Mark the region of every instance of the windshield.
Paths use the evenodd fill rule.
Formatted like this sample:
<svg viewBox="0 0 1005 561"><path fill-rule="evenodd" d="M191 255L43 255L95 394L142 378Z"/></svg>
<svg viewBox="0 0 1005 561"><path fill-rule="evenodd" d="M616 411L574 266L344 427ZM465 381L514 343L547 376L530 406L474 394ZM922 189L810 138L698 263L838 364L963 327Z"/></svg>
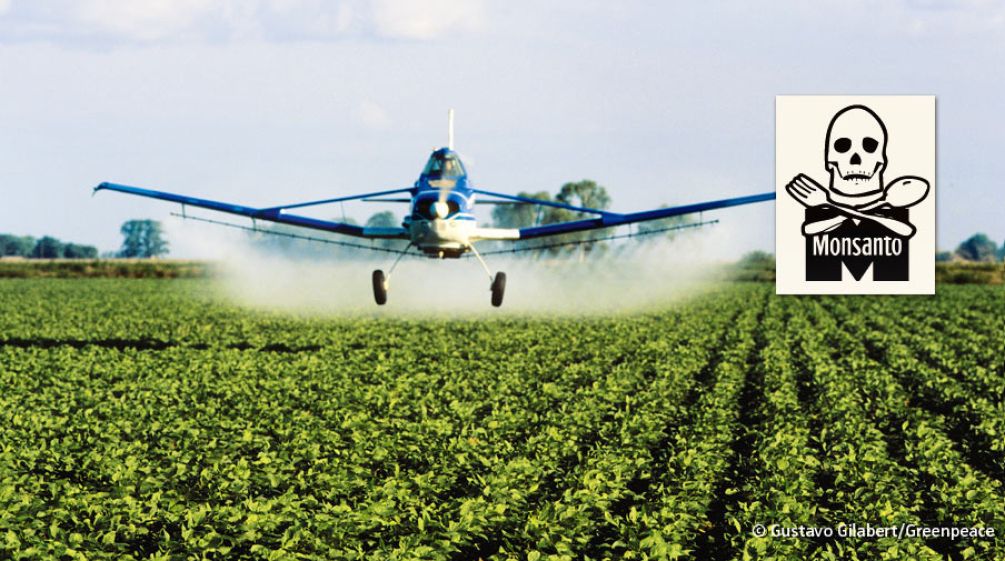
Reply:
<svg viewBox="0 0 1005 561"><path fill-rule="evenodd" d="M455 156L451 154L446 155L438 154L432 154L423 173L428 176L438 178L455 178L464 175L464 169L459 159Z"/></svg>

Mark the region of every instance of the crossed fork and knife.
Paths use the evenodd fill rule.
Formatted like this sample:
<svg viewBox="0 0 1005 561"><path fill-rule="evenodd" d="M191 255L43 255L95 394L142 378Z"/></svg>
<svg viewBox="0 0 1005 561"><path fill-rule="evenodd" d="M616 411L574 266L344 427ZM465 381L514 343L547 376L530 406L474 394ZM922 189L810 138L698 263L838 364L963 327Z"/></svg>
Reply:
<svg viewBox="0 0 1005 561"><path fill-rule="evenodd" d="M834 202L827 189L805 174L799 174L786 185L787 192L801 204L809 208L827 205L832 207L843 215L829 218L803 225L803 235L810 236L834 230L850 218L872 221L884 227L900 236L910 238L915 234L916 229L912 224L888 217L866 214L865 212L886 205L897 208L906 208L914 205L923 200L928 194L929 185L927 181L921 178L908 176L899 178L889 184L880 199L857 209Z"/></svg>

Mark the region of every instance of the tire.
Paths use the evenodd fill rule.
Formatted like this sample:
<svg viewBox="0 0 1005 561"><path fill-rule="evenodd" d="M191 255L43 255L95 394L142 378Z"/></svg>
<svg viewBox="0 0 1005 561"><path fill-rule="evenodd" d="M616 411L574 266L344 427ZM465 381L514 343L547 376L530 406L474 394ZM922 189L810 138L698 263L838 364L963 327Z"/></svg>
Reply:
<svg viewBox="0 0 1005 561"><path fill-rule="evenodd" d="M502 272L498 272L495 276L491 285L491 290L492 294L491 299L492 306L496 307L500 307L502 304L506 286L506 274Z"/></svg>
<svg viewBox="0 0 1005 561"><path fill-rule="evenodd" d="M374 298L377 305L384 305L387 300L386 277L382 270L373 271L372 279Z"/></svg>

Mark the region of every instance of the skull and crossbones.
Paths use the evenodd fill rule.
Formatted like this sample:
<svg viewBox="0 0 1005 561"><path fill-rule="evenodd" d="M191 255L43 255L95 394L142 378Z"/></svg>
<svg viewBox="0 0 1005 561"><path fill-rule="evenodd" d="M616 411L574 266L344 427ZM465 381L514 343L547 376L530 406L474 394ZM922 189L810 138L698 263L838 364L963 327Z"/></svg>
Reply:
<svg viewBox="0 0 1005 561"><path fill-rule="evenodd" d="M785 186L788 193L806 207L828 206L838 211L841 215L803 225L803 233L808 236L830 231L841 226L847 220L867 220L877 223L896 234L910 239L917 230L908 222L871 213L880 208L905 208L915 205L927 196L929 184L922 178L911 176L897 178L887 185L884 181L884 173L888 165L887 152L888 135L886 126L875 112L863 105L851 105L837 112L831 120L827 130L824 158L826 170L830 173L829 187L825 188L806 174L798 174Z"/></svg>

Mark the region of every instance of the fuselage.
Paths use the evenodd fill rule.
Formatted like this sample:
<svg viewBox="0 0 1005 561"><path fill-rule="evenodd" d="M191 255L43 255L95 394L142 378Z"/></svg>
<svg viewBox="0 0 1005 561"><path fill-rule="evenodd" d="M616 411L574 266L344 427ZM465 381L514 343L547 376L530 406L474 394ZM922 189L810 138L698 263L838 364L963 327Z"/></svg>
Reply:
<svg viewBox="0 0 1005 561"><path fill-rule="evenodd" d="M432 153L425 168L415 183L410 211L401 224L408 232L413 245L430 257L447 258L459 257L470 249L470 245L477 230L477 224L473 211L475 196L465 168L458 154L448 148L442 148Z"/></svg>

